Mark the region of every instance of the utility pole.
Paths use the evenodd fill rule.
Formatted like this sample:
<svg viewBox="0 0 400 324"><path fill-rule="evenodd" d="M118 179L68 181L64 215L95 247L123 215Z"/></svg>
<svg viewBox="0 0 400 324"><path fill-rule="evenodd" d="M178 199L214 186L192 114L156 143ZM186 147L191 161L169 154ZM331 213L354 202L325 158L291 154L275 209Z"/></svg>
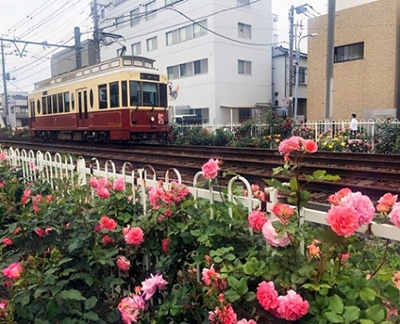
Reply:
<svg viewBox="0 0 400 324"><path fill-rule="evenodd" d="M287 76L288 76L287 85L287 96L286 101L288 105L288 115L291 115L293 112L292 107L293 107L292 103L293 91L293 67L294 59L293 54L294 32L294 13L295 7L293 6L292 5L289 11L289 60Z"/></svg>
<svg viewBox="0 0 400 324"><path fill-rule="evenodd" d="M95 62L98 63L100 62L100 45L99 30L99 26L98 7L97 0L93 0L92 12L94 25L94 30L93 35L95 54Z"/></svg>
<svg viewBox="0 0 400 324"><path fill-rule="evenodd" d="M0 42L1 49L2 67L2 75L4 90L4 105L7 118L8 118L8 101L7 82L7 77L5 65L5 59L4 48L3 39L1 39L1 44Z"/></svg>
<svg viewBox="0 0 400 324"><path fill-rule="evenodd" d="M335 18L336 0L328 0L328 20L327 43L327 47L326 70L326 91L325 114L325 119L331 120L333 113L333 85L334 63L334 45L335 23Z"/></svg>
<svg viewBox="0 0 400 324"><path fill-rule="evenodd" d="M82 66L82 60L81 41L81 37L80 28L78 27L74 27L75 45L76 64L76 69L80 69Z"/></svg>

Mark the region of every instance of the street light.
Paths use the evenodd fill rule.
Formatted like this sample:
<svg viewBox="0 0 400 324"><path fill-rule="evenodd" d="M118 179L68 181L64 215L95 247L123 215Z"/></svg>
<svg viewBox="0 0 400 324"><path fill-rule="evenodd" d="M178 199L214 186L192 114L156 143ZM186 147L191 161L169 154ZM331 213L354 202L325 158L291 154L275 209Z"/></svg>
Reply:
<svg viewBox="0 0 400 324"><path fill-rule="evenodd" d="M295 89L295 96L294 115L294 121L297 121L298 105L298 95L299 77L300 57L300 43L302 39L309 37L315 37L319 35L316 33L310 33L312 34L305 35L299 38L297 46L296 61L296 70Z"/></svg>

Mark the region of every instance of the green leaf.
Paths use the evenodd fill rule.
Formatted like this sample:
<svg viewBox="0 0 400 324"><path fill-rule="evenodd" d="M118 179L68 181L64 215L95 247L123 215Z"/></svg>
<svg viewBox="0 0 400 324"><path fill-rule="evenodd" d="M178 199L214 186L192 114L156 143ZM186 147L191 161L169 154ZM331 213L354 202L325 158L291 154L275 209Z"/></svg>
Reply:
<svg viewBox="0 0 400 324"><path fill-rule="evenodd" d="M97 303L98 299L94 296L91 297L85 301L85 309L88 310L92 309Z"/></svg>
<svg viewBox="0 0 400 324"><path fill-rule="evenodd" d="M224 258L225 259L229 261L232 261L236 259L236 256L233 254L229 253L225 255Z"/></svg>
<svg viewBox="0 0 400 324"><path fill-rule="evenodd" d="M244 273L248 275L252 275L255 271L253 262L247 262L243 267L243 269Z"/></svg>
<svg viewBox="0 0 400 324"><path fill-rule="evenodd" d="M337 314L341 314L343 313L344 305L342 300L339 296L335 294L329 298L329 304L328 308L333 312Z"/></svg>
<svg viewBox="0 0 400 324"><path fill-rule="evenodd" d="M87 312L83 314L83 318L86 319L90 320L97 321L99 318L97 314L93 312Z"/></svg>
<svg viewBox="0 0 400 324"><path fill-rule="evenodd" d="M370 302L374 300L376 295L375 291L370 288L366 287L365 287L361 289L359 294L362 300L367 303L368 302Z"/></svg>
<svg viewBox="0 0 400 324"><path fill-rule="evenodd" d="M22 294L17 297L17 301L21 306L25 306L29 303L30 299L30 294L25 292L25 293Z"/></svg>
<svg viewBox="0 0 400 324"><path fill-rule="evenodd" d="M243 277L239 282L237 287L237 291L241 296L247 293L248 292L248 288L247 281L245 277Z"/></svg>
<svg viewBox="0 0 400 324"><path fill-rule="evenodd" d="M342 323L344 322L343 317L333 312L328 312L324 314L325 318L331 323Z"/></svg>
<svg viewBox="0 0 400 324"><path fill-rule="evenodd" d="M370 320L366 319L360 319L360 323L363 324L374 324L374 322Z"/></svg>
<svg viewBox="0 0 400 324"><path fill-rule="evenodd" d="M321 180L323 179L327 172L324 170L318 170L314 171L312 175L314 179Z"/></svg>
<svg viewBox="0 0 400 324"><path fill-rule="evenodd" d="M290 181L290 187L292 191L297 191L298 189L298 184L296 178L291 178Z"/></svg>
<svg viewBox="0 0 400 324"><path fill-rule="evenodd" d="M358 298L359 295L358 290L353 288L354 289L351 289L346 293L346 297L351 300L353 300L357 298Z"/></svg>
<svg viewBox="0 0 400 324"><path fill-rule="evenodd" d="M190 231L191 235L195 236L196 237L200 236L201 234L200 230L196 229L197 230L192 230Z"/></svg>
<svg viewBox="0 0 400 324"><path fill-rule="evenodd" d="M381 305L373 305L367 309L365 313L367 318L375 323L379 323L385 319L385 312Z"/></svg>
<svg viewBox="0 0 400 324"><path fill-rule="evenodd" d="M234 302L240 299L240 295L235 291L231 289L225 292L225 297L226 297L228 301L233 302Z"/></svg>
<svg viewBox="0 0 400 324"><path fill-rule="evenodd" d="M69 289L71 290L63 290L60 295L61 297L61 298L65 299L81 301L86 300L86 298L82 296L81 292L77 290L73 289Z"/></svg>
<svg viewBox="0 0 400 324"><path fill-rule="evenodd" d="M343 314L344 319L346 322L350 322L358 320L360 316L360 310L358 307L354 306L348 306L344 308L344 316Z"/></svg>
<svg viewBox="0 0 400 324"><path fill-rule="evenodd" d="M69 243L68 247L68 251L71 253L72 252L82 245L82 241L79 239L78 238L74 239L71 243Z"/></svg>
<svg viewBox="0 0 400 324"><path fill-rule="evenodd" d="M256 296L257 295L253 292L247 292L245 296L244 296L246 301L249 302L251 302L255 300Z"/></svg>
<svg viewBox="0 0 400 324"><path fill-rule="evenodd" d="M47 304L47 308L46 306L47 312L47 316L50 318L55 318L58 312L59 306L56 300L57 299L51 299Z"/></svg>
<svg viewBox="0 0 400 324"><path fill-rule="evenodd" d="M239 282L235 277L231 276L230 275L227 279L229 286L236 291L238 290Z"/></svg>

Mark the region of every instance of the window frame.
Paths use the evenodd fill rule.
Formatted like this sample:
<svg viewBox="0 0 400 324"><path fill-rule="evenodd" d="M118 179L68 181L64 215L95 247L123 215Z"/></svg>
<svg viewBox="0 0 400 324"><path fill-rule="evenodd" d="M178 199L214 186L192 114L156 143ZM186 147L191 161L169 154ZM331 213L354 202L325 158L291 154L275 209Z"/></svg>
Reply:
<svg viewBox="0 0 400 324"><path fill-rule="evenodd" d="M158 48L158 40L157 36L153 36L155 37L148 38L146 41L147 52L151 52L157 50ZM152 49L150 51L149 48L149 41L151 41L152 45ZM154 44L155 42L155 46L154 48Z"/></svg>
<svg viewBox="0 0 400 324"><path fill-rule="evenodd" d="M139 7L135 9L130 11L130 26L132 27L137 26L140 22L140 7ZM133 18L133 15L137 15L137 17L135 18ZM134 12L138 11L137 12L137 13Z"/></svg>
<svg viewBox="0 0 400 324"><path fill-rule="evenodd" d="M133 56L138 56L142 54L141 47L141 42L139 41L140 42L133 43L131 46L131 52ZM135 54L133 50L133 49L135 45L138 45L138 49L139 49L138 53Z"/></svg>
<svg viewBox="0 0 400 324"><path fill-rule="evenodd" d="M252 74L252 61L242 60L239 59L238 62L238 74L241 75L247 75L251 76ZM241 72L240 66L242 62L243 64L243 72ZM249 70L251 71L246 71L246 65L247 63L247 67L251 68Z"/></svg>
<svg viewBox="0 0 400 324"><path fill-rule="evenodd" d="M108 87L107 83L102 84L98 85L98 99L99 109L107 109L109 108L108 97ZM101 103L105 101L103 100L102 102L101 98L101 94L105 89L106 101L105 99L106 105L107 106L103 106Z"/></svg>
<svg viewBox="0 0 400 324"><path fill-rule="evenodd" d="M365 56L365 42L358 42L356 43L348 44L334 47L334 63L339 63L355 61L359 60L363 60ZM354 58L350 59L350 55L351 47L361 46L360 45L362 46L361 57ZM346 58L339 60L339 56L338 51L343 49L345 52L347 48L347 60ZM345 56L345 53L342 55Z"/></svg>
<svg viewBox="0 0 400 324"><path fill-rule="evenodd" d="M148 14L150 13L147 12L151 11L156 10L156 0L151 0L153 1L150 1L144 5L145 7L145 14L146 20L151 20L155 18L156 18L157 14L156 12ZM154 8L150 8L150 11L148 7L154 5Z"/></svg>
<svg viewBox="0 0 400 324"><path fill-rule="evenodd" d="M251 40L252 38L252 27L251 25L239 22L238 23L238 38L245 39L247 39ZM243 26L243 32L241 36L240 27ZM250 37L246 37L246 29L248 30L249 36Z"/></svg>

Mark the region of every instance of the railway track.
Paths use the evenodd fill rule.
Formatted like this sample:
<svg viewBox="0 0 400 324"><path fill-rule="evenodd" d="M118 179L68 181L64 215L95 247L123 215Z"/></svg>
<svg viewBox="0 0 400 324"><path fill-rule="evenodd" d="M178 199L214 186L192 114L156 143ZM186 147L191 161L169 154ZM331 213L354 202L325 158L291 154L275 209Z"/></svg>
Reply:
<svg viewBox="0 0 400 324"><path fill-rule="evenodd" d="M276 150L217 147L168 146L154 145L94 145L89 143L53 142L41 142L27 139L21 140L0 139L0 143L6 146L13 146L21 148L45 151L65 153L88 158L96 157L102 160L110 159L118 163L128 161L135 167L139 167L150 164L158 170L163 170L174 167L178 168L188 179L200 170L203 163L210 158L218 158L223 160L223 171L231 170L245 177L250 181L257 183L263 183L263 179L276 178L281 181L288 181L286 177L272 176L272 169L282 165L282 158ZM333 175L338 175L343 179L336 183L316 181L309 184L308 189L315 192L331 193L346 186L355 191L360 191L376 199L388 191L400 195L400 157L386 155L319 152L305 158L302 170L307 173L322 169Z"/></svg>

